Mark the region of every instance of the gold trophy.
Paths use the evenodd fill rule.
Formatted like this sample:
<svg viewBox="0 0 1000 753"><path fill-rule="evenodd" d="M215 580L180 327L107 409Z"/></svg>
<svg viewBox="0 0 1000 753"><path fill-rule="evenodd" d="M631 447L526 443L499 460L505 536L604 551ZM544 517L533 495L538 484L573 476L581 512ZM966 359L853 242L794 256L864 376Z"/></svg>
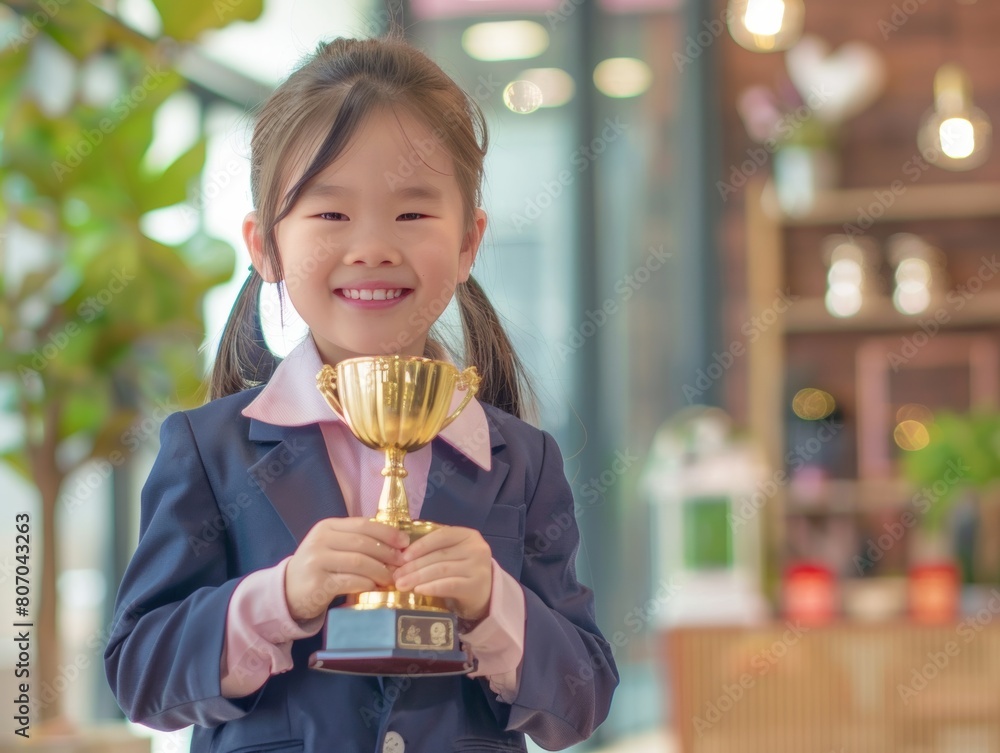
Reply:
<svg viewBox="0 0 1000 753"><path fill-rule="evenodd" d="M317 375L317 388L358 439L367 446L385 452L384 483L374 520L408 532L411 542L442 526L431 521L412 520L403 484L405 455L426 445L459 415L476 393L481 379L473 366L461 371L450 363L419 357L392 355L348 359L333 367L325 365ZM473 669L457 638L457 618L444 599L389 588L349 595L344 604L328 610L322 648L311 657L320 669L366 675L459 674ZM449 413L455 389L466 393L458 408Z"/></svg>

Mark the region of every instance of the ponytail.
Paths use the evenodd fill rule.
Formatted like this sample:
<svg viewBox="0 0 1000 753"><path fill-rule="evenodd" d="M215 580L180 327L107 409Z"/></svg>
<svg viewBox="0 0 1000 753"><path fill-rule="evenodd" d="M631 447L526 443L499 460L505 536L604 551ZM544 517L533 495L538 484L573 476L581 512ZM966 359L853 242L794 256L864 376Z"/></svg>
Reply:
<svg viewBox="0 0 1000 753"><path fill-rule="evenodd" d="M470 276L466 282L458 284L456 292L464 333L465 360L468 365L475 366L482 379L476 396L480 401L492 405L521 419L531 419L535 417L536 408L534 395L524 366L516 354L496 312L479 284Z"/></svg>
<svg viewBox="0 0 1000 753"><path fill-rule="evenodd" d="M280 361L269 349L264 341L259 308L259 300L263 280L254 268L250 273L239 293L224 330L214 365L211 373L208 399L212 400L234 394L268 381Z"/></svg>

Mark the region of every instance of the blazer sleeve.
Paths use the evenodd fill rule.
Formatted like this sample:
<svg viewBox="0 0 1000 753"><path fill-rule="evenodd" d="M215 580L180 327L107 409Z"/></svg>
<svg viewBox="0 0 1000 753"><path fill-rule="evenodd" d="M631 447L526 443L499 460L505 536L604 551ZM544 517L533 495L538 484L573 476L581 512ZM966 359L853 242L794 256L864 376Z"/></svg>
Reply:
<svg viewBox="0 0 1000 753"><path fill-rule="evenodd" d="M220 660L222 655L228 604L239 579L229 579L225 534L206 522L219 520L220 510L203 465L189 419L184 413L174 413L165 420L160 431L161 448L142 491L140 535L138 546L120 584L110 636L105 653L105 670L111 688L128 719L161 730L176 730L191 724L213 726L246 715L260 697L259 692L242 699L228 699L221 696Z"/></svg>
<svg viewBox="0 0 1000 753"><path fill-rule="evenodd" d="M596 626L592 591L577 581L575 561L580 539L571 489L564 474L562 458L554 438L543 432L542 460L538 483L527 506L525 532L526 538L525 556L520 579L525 593L525 636L519 690L510 708L506 729L524 732L545 749L560 749L587 739L606 718L619 676L609 645Z"/></svg>

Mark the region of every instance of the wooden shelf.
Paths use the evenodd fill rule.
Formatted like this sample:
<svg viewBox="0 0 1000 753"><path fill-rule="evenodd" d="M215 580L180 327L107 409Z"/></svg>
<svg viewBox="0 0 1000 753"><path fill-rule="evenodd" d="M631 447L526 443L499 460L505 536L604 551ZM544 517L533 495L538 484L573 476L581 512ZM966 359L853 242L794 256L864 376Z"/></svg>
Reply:
<svg viewBox="0 0 1000 753"><path fill-rule="evenodd" d="M918 491L910 484L903 480L895 478L862 480L854 479L830 479L824 482L821 494L813 501L806 501L790 491L788 496L786 509L788 514L800 516L823 516L835 514L848 515L885 510L896 510L907 505Z"/></svg>
<svg viewBox="0 0 1000 753"><path fill-rule="evenodd" d="M771 184L765 190L763 203L766 212L774 220L787 227L853 224L863 230L867 229L858 223L866 213L877 223L912 220L965 219L1000 216L1000 183L988 182L923 185L904 178L889 186L828 191L818 194L814 207L809 212L799 215L787 215L779 209Z"/></svg>
<svg viewBox="0 0 1000 753"><path fill-rule="evenodd" d="M931 323L939 311L949 317L941 325L941 329L954 329L964 327L996 325L1000 318L1000 292L984 291L962 301L963 305L958 310L956 302L949 302L947 298L929 306L925 312L914 316L904 315L897 311L888 298L869 299L855 316L844 318L833 317L827 310L823 298L804 298L797 301L789 308L784 320L784 332L791 334L837 332L919 331L921 322Z"/></svg>

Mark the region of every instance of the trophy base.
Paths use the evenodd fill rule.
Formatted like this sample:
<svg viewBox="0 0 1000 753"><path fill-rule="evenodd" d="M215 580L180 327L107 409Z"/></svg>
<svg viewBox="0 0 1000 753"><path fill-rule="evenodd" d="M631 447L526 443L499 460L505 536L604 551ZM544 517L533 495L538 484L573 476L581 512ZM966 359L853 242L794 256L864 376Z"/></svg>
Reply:
<svg viewBox="0 0 1000 753"><path fill-rule="evenodd" d="M442 656L428 656L427 652L413 651L389 651L381 656L369 652L335 651L321 650L314 653L311 657L312 668L336 673L371 676L405 676L409 677L459 675L474 671L475 665L469 663L469 657L464 651L450 652Z"/></svg>
<svg viewBox="0 0 1000 753"><path fill-rule="evenodd" d="M310 665L317 669L350 674L400 676L434 676L462 674L472 671L475 666L460 645L457 634L457 619L453 613L405 609L377 608L364 609L337 607L329 610L325 627L323 647L310 657Z"/></svg>

